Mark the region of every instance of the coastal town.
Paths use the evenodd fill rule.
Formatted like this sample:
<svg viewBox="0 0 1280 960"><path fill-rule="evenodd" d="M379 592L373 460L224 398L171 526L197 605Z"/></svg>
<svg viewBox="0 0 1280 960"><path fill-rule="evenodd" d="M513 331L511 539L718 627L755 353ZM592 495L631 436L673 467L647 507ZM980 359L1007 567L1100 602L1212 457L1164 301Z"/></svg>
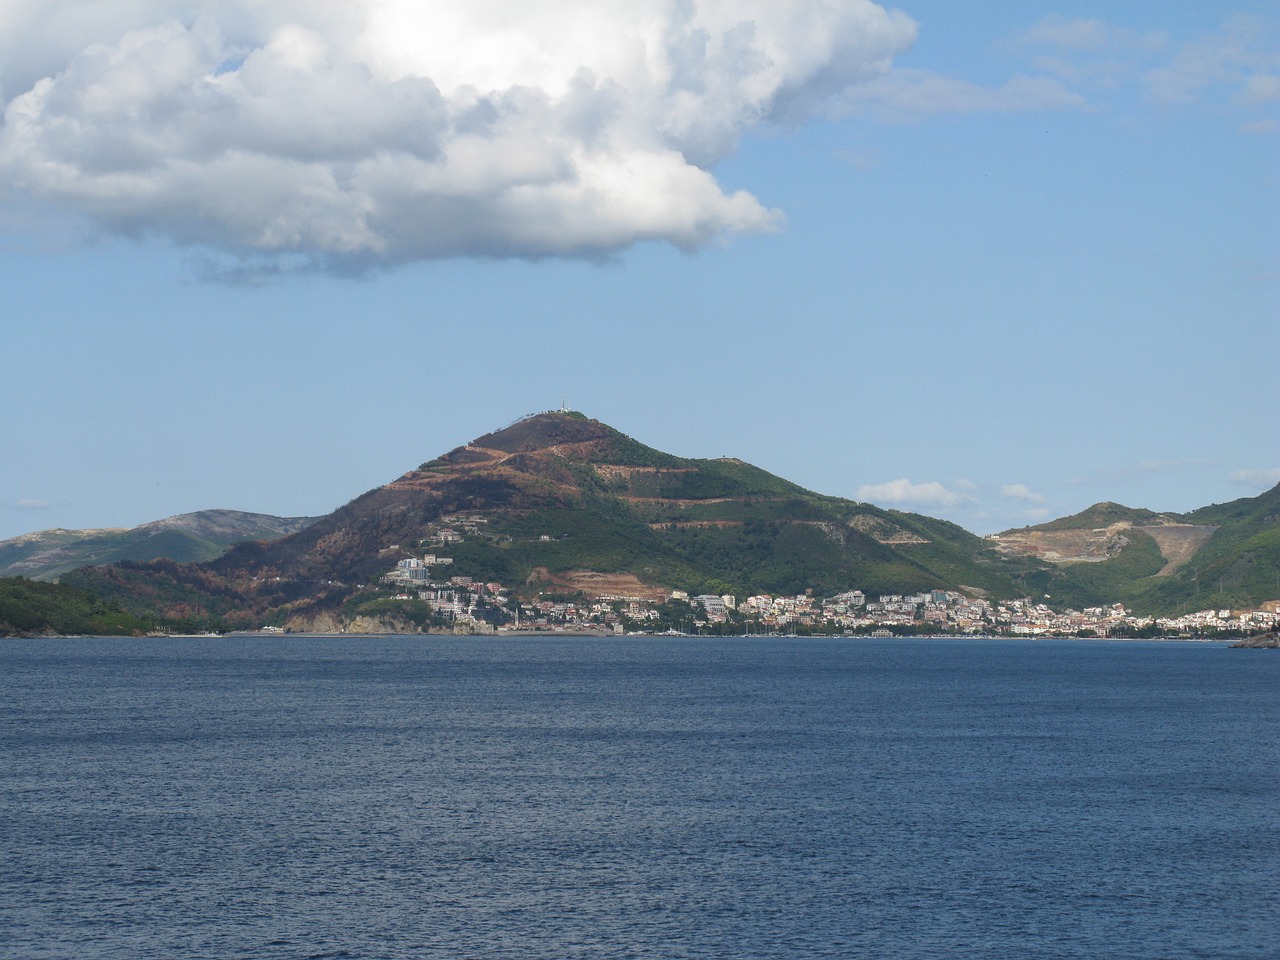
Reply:
<svg viewBox="0 0 1280 960"><path fill-rule="evenodd" d="M1121 604L1060 611L1030 599L991 601L941 589L917 594L866 596L859 588L821 599L810 591L792 596L709 594L694 595L676 589L661 600L608 593L593 597L553 595L519 599L511 586L455 574L454 558L431 553L401 560L382 580L394 592L388 599L421 607L432 628L460 634L550 633L712 635L839 635L880 637L930 635L1099 638L1116 637L1212 638L1270 631L1280 626L1280 613L1275 602L1256 610L1205 610L1177 617L1146 617L1133 614ZM440 539L446 545L456 534Z"/></svg>

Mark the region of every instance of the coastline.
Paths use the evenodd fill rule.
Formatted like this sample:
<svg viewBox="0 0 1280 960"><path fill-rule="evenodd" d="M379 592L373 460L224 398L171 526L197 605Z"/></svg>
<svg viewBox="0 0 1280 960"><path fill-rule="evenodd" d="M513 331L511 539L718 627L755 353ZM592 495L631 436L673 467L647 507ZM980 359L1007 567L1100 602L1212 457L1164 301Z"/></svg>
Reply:
<svg viewBox="0 0 1280 960"><path fill-rule="evenodd" d="M55 634L9 635L0 637L0 642L20 640L64 641L69 640L260 640L269 639L402 638L475 640L572 638L628 640L652 639L716 640L729 642L741 640L842 640L852 642L879 641L993 641L1007 643L1035 643L1040 642L1130 644L1216 644L1235 649L1280 649L1280 640L1273 635L1257 637L1164 636L1139 638L1129 637L1088 637L979 634L905 634L882 638L869 635L817 634L748 634L714 635L672 632L654 633L634 632L621 634L599 629L577 630L501 630L493 632L455 633L447 630L413 633L390 631L241 631L170 634Z"/></svg>

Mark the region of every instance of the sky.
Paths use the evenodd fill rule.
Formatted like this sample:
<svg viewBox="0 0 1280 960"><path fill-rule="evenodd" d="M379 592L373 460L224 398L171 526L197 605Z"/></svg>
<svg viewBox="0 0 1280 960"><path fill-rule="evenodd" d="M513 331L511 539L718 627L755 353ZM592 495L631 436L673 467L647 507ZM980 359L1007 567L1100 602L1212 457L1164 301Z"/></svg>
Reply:
<svg viewBox="0 0 1280 960"><path fill-rule="evenodd" d="M125 527L196 509L227 508L289 516L320 515L475 437L563 402L654 447L688 457L738 457L820 492L946 518L982 535L1073 513L1101 500L1175 512L1258 494L1280 482L1280 24L1271 2L910 2L880 6L861 0L342 1L4 0L0 15L0 539L46 528Z"/></svg>

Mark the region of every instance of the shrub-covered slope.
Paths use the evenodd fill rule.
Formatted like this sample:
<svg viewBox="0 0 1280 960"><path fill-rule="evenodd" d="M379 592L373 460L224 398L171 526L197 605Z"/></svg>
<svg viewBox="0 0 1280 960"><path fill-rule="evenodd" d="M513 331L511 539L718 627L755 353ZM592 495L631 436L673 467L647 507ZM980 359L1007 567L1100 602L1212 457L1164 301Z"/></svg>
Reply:
<svg viewBox="0 0 1280 960"><path fill-rule="evenodd" d="M854 587L888 592L957 586L1006 596L1016 591L1013 575L1027 567L1000 556L985 542L952 524L817 494L739 460L681 458L650 448L602 423L575 414L553 413L529 418L456 449L355 500L298 532L271 542L242 543L192 574L171 565L127 565L77 573L77 582L100 589L140 610L153 603L170 616L199 607L235 618L267 620L308 606L325 607L374 583L401 559L430 550L453 557L457 573L534 591L541 588L574 589L597 574L636 583L636 589L757 593L836 592Z"/></svg>

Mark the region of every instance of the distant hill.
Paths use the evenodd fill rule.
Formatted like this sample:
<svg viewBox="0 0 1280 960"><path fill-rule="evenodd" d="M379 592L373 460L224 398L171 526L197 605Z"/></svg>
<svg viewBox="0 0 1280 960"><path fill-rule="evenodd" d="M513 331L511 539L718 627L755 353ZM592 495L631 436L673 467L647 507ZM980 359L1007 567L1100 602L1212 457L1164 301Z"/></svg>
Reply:
<svg viewBox="0 0 1280 960"><path fill-rule="evenodd" d="M1042 572L1028 575L1028 584L1051 595L1058 604L1080 606L1120 600L1139 612L1173 614L1208 608L1249 608L1280 597L1280 490L1280 485L1260 495L1181 514L1137 510L1112 503L1100 503L1076 515L1036 526L1007 531L991 539L1006 556L1044 560L1050 565Z"/></svg>
<svg viewBox="0 0 1280 960"><path fill-rule="evenodd" d="M286 518L230 510L207 510L169 517L132 528L80 530L51 529L0 541L0 577L24 577L40 580L52 580L77 567L87 564L101 564L125 560L140 561L164 558L180 562L199 562L217 558L232 545L246 540L275 539L303 529L316 519L305 517Z"/></svg>
<svg viewBox="0 0 1280 960"><path fill-rule="evenodd" d="M1280 596L1279 488L1262 496L1179 515L1102 503L1071 517L982 539L946 521L815 493L740 460L683 458L659 451L579 413L539 413L465 444L277 539L243 542L204 562L185 562L171 550L163 560L128 559L67 573L63 578L140 615L159 616L196 627L274 624L304 630L335 629L387 606L380 579L402 560L432 553L452 560L450 573L500 585L527 598L620 596L659 599L676 589L691 593L792 595L810 590L821 597L856 588L873 595L943 589L998 599L1048 595L1056 608L1095 606L1120 601L1139 612L1172 613L1208 607L1253 607Z"/></svg>
<svg viewBox="0 0 1280 960"><path fill-rule="evenodd" d="M606 594L658 598L677 588L693 593L792 594L810 590L827 596L856 586L872 592L907 592L958 585L976 593L1010 596L1028 564L1004 557L980 538L951 523L814 493L740 460L682 458L656 450L580 413L547 413L528 418L462 446L362 496L305 529L274 541L241 544L205 565L123 564L77 573L77 582L141 608L189 614L198 606L210 617L287 622L299 627L333 625L364 586L375 583L401 559L433 551L451 557L459 574L498 582L531 594Z"/></svg>
<svg viewBox="0 0 1280 960"><path fill-rule="evenodd" d="M1077 514L1044 523L1030 529L1041 531L1065 531L1105 527L1119 523L1139 525L1158 519L1160 515L1148 509L1134 508L1111 502L1100 502L1089 507Z"/></svg>

